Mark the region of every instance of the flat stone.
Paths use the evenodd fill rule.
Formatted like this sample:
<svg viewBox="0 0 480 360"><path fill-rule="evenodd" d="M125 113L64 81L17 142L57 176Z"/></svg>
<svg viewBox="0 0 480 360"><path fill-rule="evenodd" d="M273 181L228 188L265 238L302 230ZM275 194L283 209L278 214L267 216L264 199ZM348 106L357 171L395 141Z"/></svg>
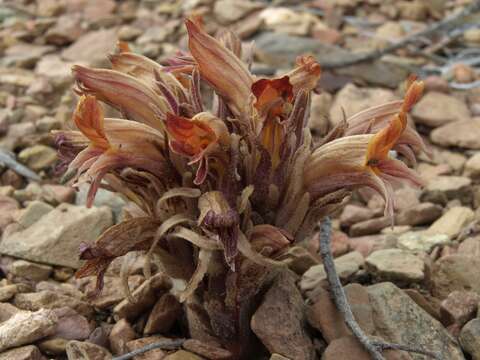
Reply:
<svg viewBox="0 0 480 360"><path fill-rule="evenodd" d="M22 293L16 294L14 299L13 304L20 309L35 311L43 308L48 309L54 309L58 308L69 307L81 314L87 316L91 316L93 313L93 308L91 305L84 301L49 290L43 290L43 291L32 293Z"/></svg>
<svg viewBox="0 0 480 360"><path fill-rule="evenodd" d="M223 0L215 1L213 12L219 22L223 24L229 24L233 22L238 21L252 12L259 9L263 7L263 4L247 1Z"/></svg>
<svg viewBox="0 0 480 360"><path fill-rule="evenodd" d="M357 251L353 251L351 252L339 257L334 260L337 272L342 280L347 280L357 272L365 263L364 257ZM322 286L322 284L326 284L327 279L323 264L321 264L310 267L303 275L300 282L300 288L304 291L312 290L318 286Z"/></svg>
<svg viewBox="0 0 480 360"><path fill-rule="evenodd" d="M149 336L151 337L146 337L130 341L127 344L128 351L133 351L140 348L144 347L150 344L158 342L166 339L165 337L159 336ZM135 360L145 360L160 359L164 360L166 355L164 351L160 349L155 349L144 353L141 355L137 355Z"/></svg>
<svg viewBox="0 0 480 360"><path fill-rule="evenodd" d="M43 353L50 355L61 355L65 354L66 350L66 344L71 340L67 340L62 338L49 338L38 343L38 346Z"/></svg>
<svg viewBox="0 0 480 360"><path fill-rule="evenodd" d="M24 149L19 153L18 158L22 162L28 167L35 171L46 169L52 166L57 160L57 151L50 147L43 145L39 144Z"/></svg>
<svg viewBox="0 0 480 360"><path fill-rule="evenodd" d="M406 283L412 283L424 281L425 273L425 265L422 259L407 251L399 249L385 249L376 251L369 255L366 259L367 270L377 279L387 281L396 281Z"/></svg>
<svg viewBox="0 0 480 360"><path fill-rule="evenodd" d="M52 310L42 309L35 312L23 311L15 314L7 320L0 324L0 334L3 334L0 338L0 351L4 351L11 348L33 343L34 342L45 337L53 334L58 321L58 318Z"/></svg>
<svg viewBox="0 0 480 360"><path fill-rule="evenodd" d="M2 58L2 64L6 66L13 67L32 68L39 59L46 54L55 50L55 48L51 46L38 45L23 43L19 43L14 45L7 48L3 57Z"/></svg>
<svg viewBox="0 0 480 360"><path fill-rule="evenodd" d="M71 308L69 307L62 307L54 310L58 318L58 325L55 332L54 336L57 337L68 340L83 340L88 339L93 329L90 323L85 316L81 315Z"/></svg>
<svg viewBox="0 0 480 360"><path fill-rule="evenodd" d="M7 226L15 221L15 212L19 207L19 203L14 199L8 196L0 195L0 232L2 232Z"/></svg>
<svg viewBox="0 0 480 360"><path fill-rule="evenodd" d="M66 204L61 204L27 229L5 236L0 244L0 253L28 260L76 268L80 267L81 262L78 258L80 242L92 242L107 228L113 224L111 211L107 208L88 208Z"/></svg>
<svg viewBox="0 0 480 360"><path fill-rule="evenodd" d="M336 339L329 344L322 356L322 360L372 360L371 356L354 336L345 336L344 337ZM397 351L387 350L383 354L387 360L409 360L412 358L406 356L402 356L401 352Z"/></svg>
<svg viewBox="0 0 480 360"><path fill-rule="evenodd" d="M416 121L418 123L435 128L456 121L466 120L470 119L471 114L465 102L458 99L453 96L445 94L440 92L430 91L413 107L412 114ZM437 106L442 103L441 107Z"/></svg>
<svg viewBox="0 0 480 360"><path fill-rule="evenodd" d="M443 234L447 235L451 239L452 239L459 235L466 225L473 221L475 216L474 212L468 207L452 207L429 227L427 231L430 234Z"/></svg>
<svg viewBox="0 0 480 360"><path fill-rule="evenodd" d="M91 300L91 304L97 308L104 310L112 307L116 305L120 302L125 299L126 295L122 287L122 282L121 277L105 276L104 281L104 287L100 293ZM128 284L131 291L133 291L140 286L144 279L143 275L131 275L128 279ZM87 295L95 293L96 281L96 277L91 277L88 284L84 290Z"/></svg>
<svg viewBox="0 0 480 360"><path fill-rule="evenodd" d="M0 360L45 360L46 358L42 355L37 346L31 345L21 347L17 348L0 353Z"/></svg>
<svg viewBox="0 0 480 360"><path fill-rule="evenodd" d="M398 248L411 251L417 251L430 252L434 247L450 243L450 237L445 234L430 234L423 231L409 231L399 236L397 243Z"/></svg>
<svg viewBox="0 0 480 360"><path fill-rule="evenodd" d="M188 339L183 343L182 347L187 350L194 353L199 355L205 358L208 358L214 360L230 359L232 357L232 353L225 349L219 347L213 344L202 342L198 340L194 339Z"/></svg>
<svg viewBox="0 0 480 360"><path fill-rule="evenodd" d="M292 359L303 359L307 360L315 358L313 345L303 325L305 321L304 308L304 303L301 294L297 288L293 277L290 273L284 272L279 275L265 295L262 302L255 312L251 319L251 326L252 330L260 340L271 353L277 353Z"/></svg>
<svg viewBox="0 0 480 360"><path fill-rule="evenodd" d="M431 198L434 199L439 199L434 202L441 202L445 203L450 200L455 199L461 199L463 204L471 202L472 195L471 190L471 185L472 181L468 177L454 176L437 176L431 180L430 180L424 190L422 197L424 201Z"/></svg>
<svg viewBox="0 0 480 360"><path fill-rule="evenodd" d="M435 129L430 133L430 138L433 143L446 147L453 146L476 150L480 149L480 117L476 117L468 120L457 121L443 126Z"/></svg>
<svg viewBox="0 0 480 360"><path fill-rule="evenodd" d="M369 209L369 208L351 204L347 204L344 208L340 217L340 225L349 227L353 225L353 224L368 220L374 217L375 214L373 210Z"/></svg>
<svg viewBox="0 0 480 360"><path fill-rule="evenodd" d="M377 331L376 335L387 341L401 344L414 346L433 351L439 351L446 359L453 360L464 360L464 357L456 341L441 324L422 309L407 295L400 289L391 283L380 283L368 287L367 290L369 294L370 301L374 310L373 315ZM423 355L410 354L411 358L416 360L424 359Z"/></svg>
<svg viewBox="0 0 480 360"><path fill-rule="evenodd" d="M23 228L27 228L37 221L43 216L49 212L54 209L53 206L41 201L36 200L29 203L25 209L23 210L21 215L18 220L18 224Z"/></svg>
<svg viewBox="0 0 480 360"><path fill-rule="evenodd" d="M476 153L466 161L463 175L471 178L476 179L480 178L480 153Z"/></svg>
<svg viewBox="0 0 480 360"><path fill-rule="evenodd" d="M350 227L349 234L352 237L356 237L374 234L378 233L382 230L390 226L391 226L391 219L388 217L378 217L380 218L375 218L357 223Z"/></svg>
<svg viewBox="0 0 480 360"><path fill-rule="evenodd" d="M87 63L92 66L99 66L107 63L107 55L113 52L117 39L117 29L113 28L108 29L103 29L91 31L84 34L68 47L63 50L61 54L63 59L70 61L79 61Z"/></svg>
<svg viewBox="0 0 480 360"><path fill-rule="evenodd" d="M52 267L48 265L39 264L23 260L17 260L11 264L10 271L13 275L38 282L39 281L45 280L49 278L52 272Z"/></svg>
<svg viewBox="0 0 480 360"><path fill-rule="evenodd" d="M424 202L405 209L398 214L395 218L395 224L400 225L409 225L411 226L428 225L439 218L442 214L442 207L436 204Z"/></svg>
<svg viewBox="0 0 480 360"><path fill-rule="evenodd" d="M433 295L442 299L447 297L452 292L456 290L463 291L473 291L480 295L480 278L478 275L478 270L480 267L480 258L461 254L453 254L440 258L433 266L431 278L433 286L432 293Z"/></svg>
<svg viewBox="0 0 480 360"><path fill-rule="evenodd" d="M19 312L23 311L19 309L9 303L0 302L0 323L2 323L6 321Z"/></svg>
<svg viewBox="0 0 480 360"><path fill-rule="evenodd" d="M102 347L92 343L88 342L83 342L75 340L72 340L67 343L66 347L66 351L68 360L111 360L112 357L108 350Z"/></svg>
<svg viewBox="0 0 480 360"><path fill-rule="evenodd" d="M470 354L473 360L480 360L480 318L476 318L467 323L462 329L460 333L459 340L463 350L467 353Z"/></svg>
<svg viewBox="0 0 480 360"><path fill-rule="evenodd" d="M129 299L125 299L114 307L113 311L114 315L117 319L125 318L129 320L133 320L150 308L154 305L158 297L169 290L172 285L170 279L165 275L161 273L158 273L142 283L139 287L132 292L132 296L135 301L130 303Z"/></svg>

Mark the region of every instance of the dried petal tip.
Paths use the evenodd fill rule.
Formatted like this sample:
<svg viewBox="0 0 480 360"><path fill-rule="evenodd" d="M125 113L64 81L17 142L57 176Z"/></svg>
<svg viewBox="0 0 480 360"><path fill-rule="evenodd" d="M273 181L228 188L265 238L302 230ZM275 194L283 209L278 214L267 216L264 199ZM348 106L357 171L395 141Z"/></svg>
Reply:
<svg viewBox="0 0 480 360"><path fill-rule="evenodd" d="M74 121L78 129L91 141L94 146L102 149L106 149L110 146L104 130L104 120L103 111L95 96L87 95L83 95L79 101L73 116Z"/></svg>
<svg viewBox="0 0 480 360"><path fill-rule="evenodd" d="M409 112L414 105L419 101L423 94L425 85L423 81L416 80L416 76L407 80L407 89L406 93L404 97L404 103L403 101L402 111Z"/></svg>

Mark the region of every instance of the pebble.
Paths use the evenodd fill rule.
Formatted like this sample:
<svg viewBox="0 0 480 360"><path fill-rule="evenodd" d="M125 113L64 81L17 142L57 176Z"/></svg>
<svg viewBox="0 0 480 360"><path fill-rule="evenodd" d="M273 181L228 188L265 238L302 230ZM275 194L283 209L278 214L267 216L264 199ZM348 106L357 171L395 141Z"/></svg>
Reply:
<svg viewBox="0 0 480 360"><path fill-rule="evenodd" d="M52 272L52 267L48 265L39 264L23 260L17 260L12 263L10 267L10 271L13 275L30 280L37 282L48 279Z"/></svg>
<svg viewBox="0 0 480 360"><path fill-rule="evenodd" d="M444 245L450 243L450 237L446 234L430 234L424 231L409 231L399 236L397 243L398 248L411 251L417 251L430 252L434 247Z"/></svg>
<svg viewBox="0 0 480 360"><path fill-rule="evenodd" d="M435 129L430 134L430 138L432 142L438 145L446 147L452 146L476 150L480 149L480 117L475 117L471 119L459 121L455 121L454 123L450 123Z"/></svg>
<svg viewBox="0 0 480 360"><path fill-rule="evenodd" d="M425 276L425 265L423 260L409 251L398 249L386 249L375 251L366 258L366 263L367 271L371 273L378 281L394 281L402 283L417 283L423 281Z"/></svg>
<svg viewBox="0 0 480 360"><path fill-rule="evenodd" d="M473 210L467 207L463 207L457 206L451 208L445 213L428 228L427 232L431 234L443 234L447 235L451 240L458 236L463 229L470 223L474 220L475 215Z"/></svg>
<svg viewBox="0 0 480 360"><path fill-rule="evenodd" d="M58 318L52 310L45 309L41 309L35 312L25 311L19 312L15 314L7 320L0 324L0 334L3 334L0 338L0 352L15 347L32 343L47 336L52 335L55 331L56 326L58 322Z"/></svg>
<svg viewBox="0 0 480 360"><path fill-rule="evenodd" d="M480 258L475 257L462 254L452 254L441 258L436 262L434 264L432 271L431 278L433 287L432 292L433 295L442 299L447 297L452 292L456 290L463 291L473 291L480 294L480 278L478 275L478 270L480 267Z"/></svg>
<svg viewBox="0 0 480 360"><path fill-rule="evenodd" d="M75 340L70 340L66 345L66 353L69 360L111 360L112 357L108 350L102 347L92 343L88 342L83 342Z"/></svg>
<svg viewBox="0 0 480 360"><path fill-rule="evenodd" d="M459 340L461 345L463 349L466 353L470 354L473 360L480 360L480 318L476 318L467 323L462 329L460 333Z"/></svg>
<svg viewBox="0 0 480 360"><path fill-rule="evenodd" d="M470 291L454 291L448 295L448 297L441 302L440 313L442 323L446 326L453 324L455 324L461 327L476 316L479 302L480 300L480 295Z"/></svg>
<svg viewBox="0 0 480 360"><path fill-rule="evenodd" d="M121 319L115 323L109 335L109 341L110 347L114 355L119 355L124 354L127 350L127 343L137 338L138 337L136 333L133 329L129 322L125 319Z"/></svg>
<svg viewBox="0 0 480 360"><path fill-rule="evenodd" d="M0 360L47 360L42 354L37 346L33 345L27 345L10 350L0 353Z"/></svg>
<svg viewBox="0 0 480 360"><path fill-rule="evenodd" d="M36 200L30 202L22 212L18 220L18 224L23 228L27 228L33 224L49 212L54 209L52 206L42 201Z"/></svg>

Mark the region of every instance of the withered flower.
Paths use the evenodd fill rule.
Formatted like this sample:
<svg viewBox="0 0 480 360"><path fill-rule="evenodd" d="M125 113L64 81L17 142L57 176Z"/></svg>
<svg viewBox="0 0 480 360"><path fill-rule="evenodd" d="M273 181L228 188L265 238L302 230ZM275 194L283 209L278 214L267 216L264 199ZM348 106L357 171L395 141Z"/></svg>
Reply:
<svg viewBox="0 0 480 360"><path fill-rule="evenodd" d="M319 217L327 215L342 204L349 191L361 187L371 187L385 198L387 215L393 216L393 185L406 180L415 186L422 184L415 173L399 160L390 156L391 150L396 150L411 161L426 147L417 133L407 122L407 114L424 89L421 82L411 79L404 100L368 109L346 120L341 131L335 131L324 139L321 146L314 149L308 125L310 95L320 76L320 67L311 56L299 57L294 70L274 79L258 78L251 74L242 58L241 42L234 34L225 31L219 40L206 33L198 21L186 20L190 54L182 54L171 60L169 66L163 66L130 51L127 45L121 43L119 52L110 56L113 70L74 67L73 72L81 98L73 117L78 131L57 131L62 157L68 163L67 176L75 184L90 183L88 202L90 207L98 187L103 187L121 194L131 205L125 220L109 229L93 244L84 244L80 256L87 261L77 273L78 277L97 275L99 290L104 272L112 260L133 251L143 250L147 253L146 276L150 275L150 262L155 260L166 274L185 281L185 288L179 300L201 305L209 322L204 330L217 337L238 357L246 348L237 345L244 340L243 312L249 311L250 302L274 272L265 269L288 265L292 247L311 233ZM104 119L100 101L121 111L125 119ZM203 81L213 89L213 101L203 101L200 90ZM212 109L207 109L205 103L213 103Z"/></svg>

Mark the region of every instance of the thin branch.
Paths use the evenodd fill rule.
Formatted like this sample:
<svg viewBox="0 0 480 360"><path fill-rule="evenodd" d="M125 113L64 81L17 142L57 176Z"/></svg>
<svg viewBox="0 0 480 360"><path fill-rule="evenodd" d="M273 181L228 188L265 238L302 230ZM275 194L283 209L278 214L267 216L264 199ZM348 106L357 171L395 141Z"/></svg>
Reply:
<svg viewBox="0 0 480 360"><path fill-rule="evenodd" d="M355 319L336 270L330 246L331 240L331 221L329 217L325 217L323 221L320 225L320 253L335 304L339 312L343 315L345 322L354 335L371 355L374 360L385 360L381 353L384 349L393 349L426 355L438 360L443 360L440 355L426 350L405 345L388 343L372 340L364 333Z"/></svg>
<svg viewBox="0 0 480 360"><path fill-rule="evenodd" d="M343 60L331 62L321 62L322 67L325 69L331 69L349 66L359 63L378 59L379 58L398 49L402 48L411 43L417 41L422 37L429 36L438 31L450 27L454 23L480 10L480 0L476 0L459 12L460 13L453 14L440 21L433 23L424 29L404 38L401 40L382 49L357 55L353 55L353 57Z"/></svg>
<svg viewBox="0 0 480 360"><path fill-rule="evenodd" d="M15 158L15 156L7 151L0 148L0 164L3 164L17 173L25 177L35 181L39 181L41 180L40 176L22 164L18 162Z"/></svg>
<svg viewBox="0 0 480 360"><path fill-rule="evenodd" d="M131 359L136 356L155 349L162 349L171 350L176 349L182 346L186 339L167 339L169 340L164 340L147 345L141 348L137 349L133 351L117 357L115 357L111 360L127 360Z"/></svg>

